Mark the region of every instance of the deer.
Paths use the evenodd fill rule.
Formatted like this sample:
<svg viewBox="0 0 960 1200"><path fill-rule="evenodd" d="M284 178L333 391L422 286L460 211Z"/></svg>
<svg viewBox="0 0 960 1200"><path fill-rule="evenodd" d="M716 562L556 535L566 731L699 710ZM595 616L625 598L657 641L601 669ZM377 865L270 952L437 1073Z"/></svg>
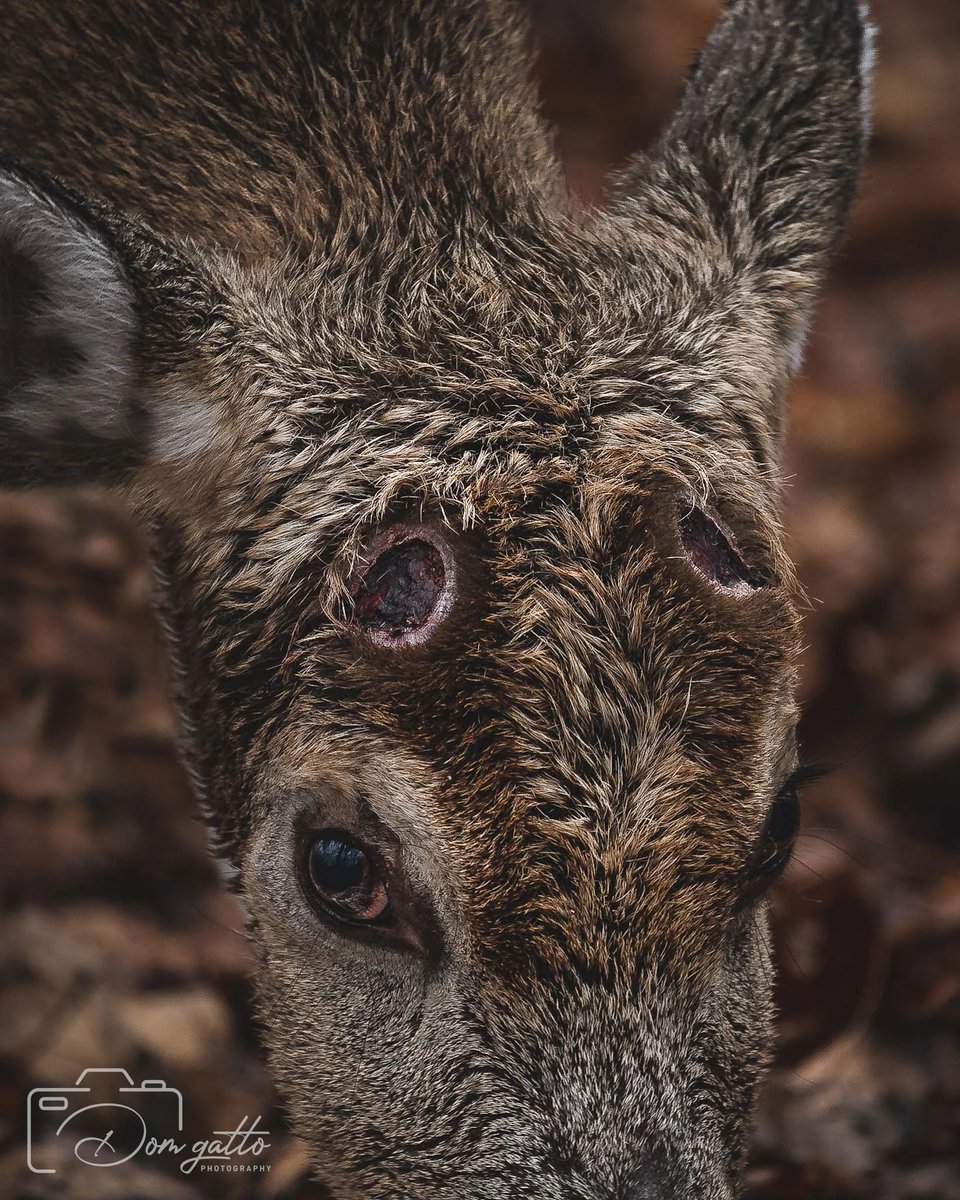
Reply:
<svg viewBox="0 0 960 1200"><path fill-rule="evenodd" d="M855 194L867 137L871 27L855 0L728 0L657 143L618 169L599 208L572 199L538 105L526 15L505 0L6 0L0 10L0 480L8 489L84 483L110 488L145 531L175 673L187 765L256 946L255 991L271 1071L318 1177L337 1200L728 1200L741 1190L750 1122L773 1042L772 959L764 896L791 856L804 769L796 749L799 598L780 519L785 402L821 286Z"/></svg>

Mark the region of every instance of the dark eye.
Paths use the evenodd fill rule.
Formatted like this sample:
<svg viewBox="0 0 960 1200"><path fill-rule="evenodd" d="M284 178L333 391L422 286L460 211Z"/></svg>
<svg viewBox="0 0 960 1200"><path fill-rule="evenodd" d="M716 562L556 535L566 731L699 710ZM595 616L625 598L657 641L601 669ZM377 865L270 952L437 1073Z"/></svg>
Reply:
<svg viewBox="0 0 960 1200"><path fill-rule="evenodd" d="M309 844L307 855L307 875L310 886L324 909L336 919L353 924L365 924L383 920L389 910L389 898L386 886L373 855L341 834L334 832L325 832L315 836Z"/></svg>
<svg viewBox="0 0 960 1200"><path fill-rule="evenodd" d="M756 898L782 874L790 860L800 825L800 808L798 783L791 779L782 789L772 805L765 824L748 867L747 893L746 900Z"/></svg>

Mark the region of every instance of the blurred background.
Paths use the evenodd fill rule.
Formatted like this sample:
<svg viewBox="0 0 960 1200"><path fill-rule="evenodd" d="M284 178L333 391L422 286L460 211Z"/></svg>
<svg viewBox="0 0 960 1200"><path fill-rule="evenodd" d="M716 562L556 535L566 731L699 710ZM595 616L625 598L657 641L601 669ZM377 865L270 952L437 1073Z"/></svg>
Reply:
<svg viewBox="0 0 960 1200"><path fill-rule="evenodd" d="M872 0L880 32L873 152L858 212L819 315L803 375L794 390L786 501L792 548L808 598L803 679L805 756L834 768L805 794L805 828L798 855L772 903L781 973L779 1058L761 1104L748 1186L751 1200L950 1200L960 1196L960 3L956 0ZM239 915L206 858L204 830L176 755L163 656L149 606L150 583L139 541L120 513L96 496L0 498L0 1196L316 1198L299 1144L283 1132L248 1006L248 949ZM609 166L652 140L672 107L687 63L718 13L716 0L530 0L540 35L544 100L576 191L600 200ZM185 1178L133 1165L101 1173L57 1174L57 1185L23 1170L24 1104L31 1086L70 1084L85 1066L116 1063L183 1089L189 1126L206 1134L258 1113L273 1134L268 1174Z"/></svg>

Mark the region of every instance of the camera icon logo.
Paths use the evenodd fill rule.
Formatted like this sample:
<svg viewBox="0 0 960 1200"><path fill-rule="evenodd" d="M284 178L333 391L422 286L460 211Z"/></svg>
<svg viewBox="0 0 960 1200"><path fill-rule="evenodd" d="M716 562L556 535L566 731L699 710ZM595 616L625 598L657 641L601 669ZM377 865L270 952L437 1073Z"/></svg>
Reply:
<svg viewBox="0 0 960 1200"><path fill-rule="evenodd" d="M88 1068L81 1073L73 1086L34 1088L27 1097L27 1158L29 1170L38 1174L54 1174L57 1167L43 1163L57 1160L44 1151L55 1145L61 1153L71 1151L80 1162L93 1167L110 1167L127 1162L142 1150L151 1134L151 1124L159 1118L167 1130L183 1131L183 1100L181 1092L159 1080L144 1080L138 1087L123 1068ZM111 1099L102 1099L109 1092Z"/></svg>

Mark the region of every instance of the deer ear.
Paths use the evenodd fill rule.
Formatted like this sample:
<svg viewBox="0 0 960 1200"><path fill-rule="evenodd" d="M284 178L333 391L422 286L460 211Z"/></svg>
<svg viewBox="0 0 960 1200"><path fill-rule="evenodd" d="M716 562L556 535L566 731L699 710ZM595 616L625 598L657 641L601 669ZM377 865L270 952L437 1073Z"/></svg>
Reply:
<svg viewBox="0 0 960 1200"><path fill-rule="evenodd" d="M59 184L30 176L18 167L0 164L0 486L70 481L112 481L147 457L157 422L144 390L146 358L156 370L158 345L176 345L176 334L188 311L183 294L194 274L147 231L99 206L90 205Z"/></svg>
<svg viewBox="0 0 960 1200"><path fill-rule="evenodd" d="M812 304L828 258L838 238L853 197L866 142L868 119L868 76L872 54L872 30L858 0L731 0L693 67L679 109L653 154L635 163L620 179L614 203L621 214L644 226L649 235L644 240L702 265L706 261L747 283L776 321L789 368L797 367Z"/></svg>

